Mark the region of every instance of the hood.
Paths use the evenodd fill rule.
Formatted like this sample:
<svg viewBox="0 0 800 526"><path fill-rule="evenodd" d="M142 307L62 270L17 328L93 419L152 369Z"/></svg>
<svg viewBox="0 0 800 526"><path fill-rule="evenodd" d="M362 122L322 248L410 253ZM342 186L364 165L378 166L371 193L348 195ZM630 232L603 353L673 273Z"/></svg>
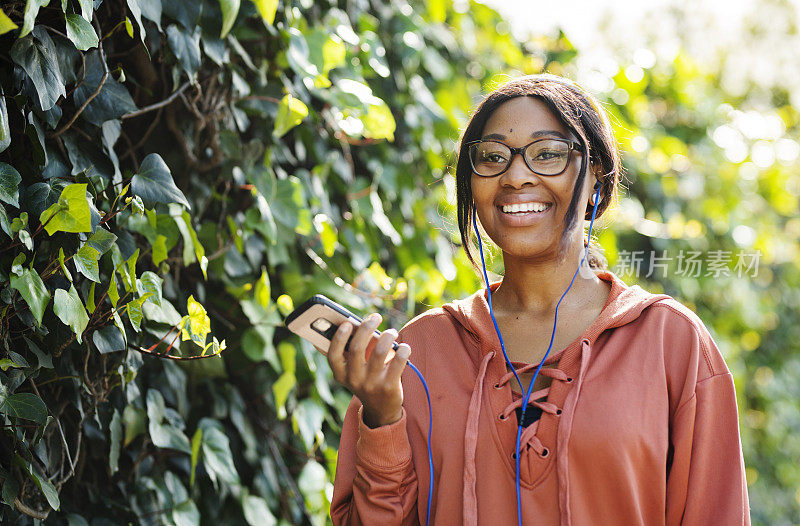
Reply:
<svg viewBox="0 0 800 526"><path fill-rule="evenodd" d="M655 302L670 297L663 294L652 294L644 290L637 285L628 286L610 271L596 272L597 277L610 283L612 287L605 305L598 317L580 338L593 342L604 330L622 326L636 320L645 308ZM478 340L482 342L481 348L498 348L500 343L490 315L486 291L482 288L467 298L446 304L442 308ZM498 281L491 284L492 292L502 283Z"/></svg>

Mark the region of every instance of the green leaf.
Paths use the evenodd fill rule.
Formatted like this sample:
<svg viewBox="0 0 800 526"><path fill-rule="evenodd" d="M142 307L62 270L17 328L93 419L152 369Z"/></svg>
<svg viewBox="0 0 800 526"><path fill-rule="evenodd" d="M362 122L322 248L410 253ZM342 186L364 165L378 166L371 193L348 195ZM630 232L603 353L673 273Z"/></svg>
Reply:
<svg viewBox="0 0 800 526"><path fill-rule="evenodd" d="M120 296L117 287L116 274L112 273L107 294L112 304L112 306L116 308Z"/></svg>
<svg viewBox="0 0 800 526"><path fill-rule="evenodd" d="M318 401L311 399L305 399L300 402L295 409L292 415L292 421L293 425L299 432L306 446L307 451L312 451L322 434L322 423L325 415L325 411Z"/></svg>
<svg viewBox="0 0 800 526"><path fill-rule="evenodd" d="M76 335L78 343L82 343L82 334L88 324L89 319L85 308L79 297L74 285L70 285L69 293L63 289L57 289L55 293L54 302L54 312L64 324L70 327Z"/></svg>
<svg viewBox="0 0 800 526"><path fill-rule="evenodd" d="M111 475L115 474L118 470L118 465L122 435L122 420L118 411L114 408L112 419L109 427L110 437L109 462L109 470Z"/></svg>
<svg viewBox="0 0 800 526"><path fill-rule="evenodd" d="M91 232L91 214L86 189L87 183L75 183L64 188L57 202L40 214L40 220L49 236L58 231L71 232Z"/></svg>
<svg viewBox="0 0 800 526"><path fill-rule="evenodd" d="M240 0L219 0L220 6L222 13L222 29L220 34L220 38L224 38L232 28L237 17L240 6Z"/></svg>
<svg viewBox="0 0 800 526"><path fill-rule="evenodd" d="M125 87L113 79L110 73L106 78L98 95L89 102L80 117L95 125L101 126L107 121L119 118L126 114L137 110L136 105ZM85 66L86 74L82 83L74 91L74 103L78 107L86 102L97 90L105 72L102 61L96 49L86 53ZM84 143L79 151L83 152L88 148Z"/></svg>
<svg viewBox="0 0 800 526"><path fill-rule="evenodd" d="M277 137L281 137L298 124L308 115L308 108L302 101L293 97L287 93L280 102L276 119L273 135Z"/></svg>
<svg viewBox="0 0 800 526"><path fill-rule="evenodd" d="M0 229L11 238L13 238L12 228L10 223L4 206L0 203Z"/></svg>
<svg viewBox="0 0 800 526"><path fill-rule="evenodd" d="M200 18L203 3L195 0L172 0L163 2L163 12L168 16L180 22L186 28L193 31L197 26L198 19Z"/></svg>
<svg viewBox="0 0 800 526"><path fill-rule="evenodd" d="M158 234L155 241L152 246L152 258L153 264L157 266L161 262L167 259L168 255L168 251L166 247L166 237L160 234Z"/></svg>
<svg viewBox="0 0 800 526"><path fill-rule="evenodd" d="M179 203L190 209L190 204L184 195L176 186L168 167L159 154L151 153L145 157L140 166L139 173L133 176L131 190L136 195L140 196L148 207L152 208L155 203Z"/></svg>
<svg viewBox="0 0 800 526"><path fill-rule="evenodd" d="M124 435L123 447L127 446L140 434L144 433L146 422L146 415L144 410L136 408L132 405L127 405L123 411L122 417L125 432Z"/></svg>
<svg viewBox="0 0 800 526"><path fill-rule="evenodd" d="M99 39L90 22L81 16L76 14L65 14L67 37L74 43L77 49L84 51L94 47L98 47Z"/></svg>
<svg viewBox="0 0 800 526"><path fill-rule="evenodd" d="M181 325L181 337L182 341L191 340L201 346L204 346L210 329L210 320L203 306L194 299L193 295L190 295L187 301L187 308L188 314L185 318L186 322Z"/></svg>
<svg viewBox="0 0 800 526"><path fill-rule="evenodd" d="M5 97L4 97L1 88L0 91L0 153L6 150L11 144L11 135L8 115ZM0 26L2 23L2 16L0 16ZM0 13L2 13L1 9Z"/></svg>
<svg viewBox="0 0 800 526"><path fill-rule="evenodd" d="M18 171L10 165L5 163L0 163L0 200L13 206L19 209L19 204L18 200L19 196L19 185L22 179Z"/></svg>
<svg viewBox="0 0 800 526"><path fill-rule="evenodd" d="M202 459L207 471L215 486L220 482L230 485L238 485L240 481L232 456L228 439L220 423L210 418L203 418L199 423L198 429L202 429Z"/></svg>
<svg viewBox="0 0 800 526"><path fill-rule="evenodd" d="M99 266L98 261L99 255L99 251L86 243L80 248L73 258L75 265L77 271L93 281L98 283L100 282L99 271Z"/></svg>
<svg viewBox="0 0 800 526"><path fill-rule="evenodd" d="M39 325L41 325L43 315L51 296L37 272L33 269L22 269L20 275L12 275L10 282L12 288L18 291L29 306L31 312Z"/></svg>
<svg viewBox="0 0 800 526"><path fill-rule="evenodd" d="M40 490L44 495L51 508L58 511L60 504L58 493L53 484L49 481L47 477L41 476L33 465L27 462L18 455L15 455L14 462L24 469Z"/></svg>
<svg viewBox="0 0 800 526"><path fill-rule="evenodd" d="M178 429L168 424L162 424L165 413L165 406L164 399L160 392L153 389L148 389L146 399L147 413L149 422L148 427L151 439L155 447L179 450L188 454L192 454L188 438Z"/></svg>
<svg viewBox="0 0 800 526"><path fill-rule="evenodd" d="M205 250L200 241L195 230L192 225L191 218L186 210L181 209L178 205L170 204L170 214L174 219L183 240L183 261L184 265L188 265L196 261L199 263L205 279L207 279L207 269L208 261L205 255Z"/></svg>
<svg viewBox="0 0 800 526"><path fill-rule="evenodd" d="M139 34L143 43L145 39L146 32L141 20L142 16L156 23L160 32L161 26L162 4L161 0L127 0L128 6L139 28ZM128 35L133 36L132 27Z"/></svg>
<svg viewBox="0 0 800 526"><path fill-rule="evenodd" d="M95 346L101 354L125 350L126 346L124 336L118 327L112 324L102 328L93 332L92 336L92 340Z"/></svg>
<svg viewBox="0 0 800 526"><path fill-rule="evenodd" d="M281 419L285 418L286 414L286 410L285 406L288 396L292 389L297 383L295 375L291 372L285 372L273 383L272 388L275 401L275 406L278 412L278 417Z"/></svg>
<svg viewBox="0 0 800 526"><path fill-rule="evenodd" d="M50 110L56 103L59 97L66 96L65 83L58 65L53 41L43 27L37 27L33 33L17 40L11 48L10 55L14 62L22 68L31 80L36 91L36 95L40 108L44 111ZM29 6L36 1L29 0Z"/></svg>
<svg viewBox="0 0 800 526"><path fill-rule="evenodd" d="M201 428L198 428L193 436L191 443L190 483L190 487L194 487L197 463L198 463L202 441L203 432Z"/></svg>
<svg viewBox="0 0 800 526"><path fill-rule="evenodd" d="M375 139L386 139L390 141L394 141L394 132L396 128L396 124L391 111L385 103L381 100L380 104L370 104L367 113L361 119L364 125L364 137Z"/></svg>
<svg viewBox="0 0 800 526"><path fill-rule="evenodd" d="M13 22L3 11L4 10L0 9L0 35L1 35L18 28L18 25Z"/></svg>
<svg viewBox="0 0 800 526"><path fill-rule="evenodd" d="M276 526L277 520L271 512L264 498L253 495L245 495L242 501L242 507L245 518L249 525L254 526Z"/></svg>
<svg viewBox="0 0 800 526"><path fill-rule="evenodd" d="M81 15L87 22L91 22L93 17L94 7L94 0L79 0L80 7L81 11Z"/></svg>
<svg viewBox="0 0 800 526"><path fill-rule="evenodd" d="M189 77L193 76L199 68L201 64L200 35L200 28L196 28L193 34L175 24L171 24L166 31L169 45L182 67Z"/></svg>
<svg viewBox="0 0 800 526"><path fill-rule="evenodd" d="M89 246L94 248L101 255L107 252L115 242L117 239L116 235L102 228L97 228L93 234L89 238L86 243Z"/></svg>
<svg viewBox="0 0 800 526"><path fill-rule="evenodd" d="M68 281L73 282L73 279L71 274L67 268L65 262L65 255L63 251L63 248L59 247L58 261L61 269L64 275Z"/></svg>
<svg viewBox="0 0 800 526"><path fill-rule="evenodd" d="M262 18L264 22L271 25L273 24L277 9L278 5L278 0L252 0Z"/></svg>
<svg viewBox="0 0 800 526"><path fill-rule="evenodd" d="M148 293L147 299L151 301L156 305L161 306L162 294L162 289L163 279L156 274L150 271L145 271L137 283L137 291L141 297Z"/></svg>
<svg viewBox="0 0 800 526"><path fill-rule="evenodd" d="M126 311L132 326L138 332L140 329L140 325L143 318L142 305L147 298L146 296L129 301L126 305Z"/></svg>
<svg viewBox="0 0 800 526"><path fill-rule="evenodd" d="M34 27L35 20L41 7L45 7L49 4L50 0L27 0L23 18L23 27L19 36L21 38L29 34Z"/></svg>
<svg viewBox="0 0 800 526"><path fill-rule="evenodd" d="M0 405L0 412L12 417L21 418L33 421L39 424L44 424L47 417L47 407L39 397L32 393L15 393L8 396Z"/></svg>

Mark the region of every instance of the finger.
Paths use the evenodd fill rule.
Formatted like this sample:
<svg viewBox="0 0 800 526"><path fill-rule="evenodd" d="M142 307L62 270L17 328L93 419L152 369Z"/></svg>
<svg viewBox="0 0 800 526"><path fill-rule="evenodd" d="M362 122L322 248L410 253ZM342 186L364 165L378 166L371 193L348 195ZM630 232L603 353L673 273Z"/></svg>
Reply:
<svg viewBox="0 0 800 526"><path fill-rule="evenodd" d="M353 330L353 326L349 321L342 322L332 337L327 355L327 359L336 380L342 383L345 377L346 361L344 354L345 345L349 337Z"/></svg>
<svg viewBox="0 0 800 526"><path fill-rule="evenodd" d="M366 364L366 350L370 343L370 340L374 337L374 333L381 321L381 317L378 313L373 313L366 318L356 330L349 344L349 354L347 357L348 362L358 363L362 366Z"/></svg>
<svg viewBox="0 0 800 526"><path fill-rule="evenodd" d="M393 329L388 329L381 334L367 363L367 376L370 378L376 378L383 373L387 355L392 346L392 342L397 338L397 331Z"/></svg>
<svg viewBox="0 0 800 526"><path fill-rule="evenodd" d="M387 366L386 377L387 381L399 381L402 373L407 363L411 350L410 346L405 343L400 343L394 357L392 359Z"/></svg>

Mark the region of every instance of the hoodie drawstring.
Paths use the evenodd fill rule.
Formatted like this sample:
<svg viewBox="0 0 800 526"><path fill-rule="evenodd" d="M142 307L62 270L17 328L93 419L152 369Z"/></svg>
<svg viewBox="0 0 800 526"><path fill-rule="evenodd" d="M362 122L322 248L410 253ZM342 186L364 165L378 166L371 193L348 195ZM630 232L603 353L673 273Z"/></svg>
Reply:
<svg viewBox="0 0 800 526"><path fill-rule="evenodd" d="M463 511L464 517L463 524L471 526L477 525L478 516L477 511L476 478L476 464L475 459L477 447L478 428L484 381L488 365L496 353L493 351L486 354L481 363L471 398L467 416L466 429L464 439L464 476L463 501Z"/></svg>

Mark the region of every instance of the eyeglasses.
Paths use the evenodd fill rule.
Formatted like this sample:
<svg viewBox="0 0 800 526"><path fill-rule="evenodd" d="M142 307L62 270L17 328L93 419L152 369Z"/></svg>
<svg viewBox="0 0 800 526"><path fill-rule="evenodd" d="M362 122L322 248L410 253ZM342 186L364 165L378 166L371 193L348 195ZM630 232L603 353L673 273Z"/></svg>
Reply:
<svg viewBox="0 0 800 526"><path fill-rule="evenodd" d="M470 162L474 173L482 177L494 177L502 174L509 168L515 154L522 155L526 166L536 174L544 176L554 176L562 174L566 169L571 158L570 151L575 150L581 150L578 142L567 139L554 138L538 139L520 148L511 147L497 140L481 140L473 141L467 144Z"/></svg>

